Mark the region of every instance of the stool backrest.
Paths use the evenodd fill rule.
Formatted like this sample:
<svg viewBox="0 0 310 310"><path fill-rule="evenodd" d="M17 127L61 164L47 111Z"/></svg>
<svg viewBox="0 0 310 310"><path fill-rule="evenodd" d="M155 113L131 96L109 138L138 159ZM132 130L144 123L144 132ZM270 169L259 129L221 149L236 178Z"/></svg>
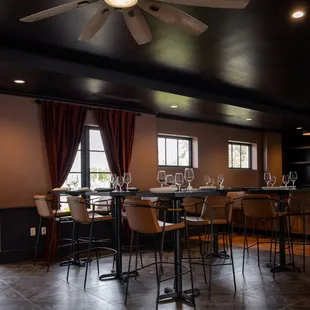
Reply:
<svg viewBox="0 0 310 310"><path fill-rule="evenodd" d="M212 215L212 207L217 206L224 206L220 208L214 208L213 211L213 219L218 219L227 220L228 218L228 222L231 222L232 216L232 198L227 196L209 196L207 197L206 197L204 202L203 207L201 214L201 218L206 219L211 219Z"/></svg>
<svg viewBox="0 0 310 310"><path fill-rule="evenodd" d="M239 210L243 209L242 208L241 198L244 196L245 192L243 191L240 191L236 192L229 192L228 191L227 196L232 198L233 202L233 209Z"/></svg>
<svg viewBox="0 0 310 310"><path fill-rule="evenodd" d="M127 218L129 226L132 230L141 233L148 234L152 234L161 232L161 228L158 222L157 215L157 209L151 207L157 206L151 201L147 200L134 200L126 199L124 202L124 206L126 209Z"/></svg>
<svg viewBox="0 0 310 310"><path fill-rule="evenodd" d="M200 216L200 215L202 211L204 200L201 198L184 198L183 201L184 208L189 216L190 215Z"/></svg>
<svg viewBox="0 0 310 310"><path fill-rule="evenodd" d="M35 194L34 199L38 213L41 217L47 218L51 218L54 216L51 205L47 200L47 196L43 195L36 195Z"/></svg>
<svg viewBox="0 0 310 310"><path fill-rule="evenodd" d="M245 194L242 199L242 205L245 217L262 218L274 218L275 214L273 206L273 201L269 195L263 194Z"/></svg>
<svg viewBox="0 0 310 310"><path fill-rule="evenodd" d="M75 221L82 224L89 223L91 220L88 213L87 206L84 202L83 204L82 198L77 196L68 196L67 199L71 215L74 221Z"/></svg>
<svg viewBox="0 0 310 310"><path fill-rule="evenodd" d="M310 191L307 191L303 192L299 192L293 193L295 192L290 193L288 202L289 204L289 209L290 213L301 213L305 211L308 212L310 212Z"/></svg>

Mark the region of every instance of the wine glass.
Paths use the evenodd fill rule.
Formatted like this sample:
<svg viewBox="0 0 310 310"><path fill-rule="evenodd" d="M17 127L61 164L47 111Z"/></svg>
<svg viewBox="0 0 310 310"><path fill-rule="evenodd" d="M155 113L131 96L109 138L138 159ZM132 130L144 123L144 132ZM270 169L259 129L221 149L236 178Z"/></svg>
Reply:
<svg viewBox="0 0 310 310"><path fill-rule="evenodd" d="M269 172L265 172L264 175L264 179L267 185L268 188L271 178L271 173Z"/></svg>
<svg viewBox="0 0 310 310"><path fill-rule="evenodd" d="M272 186L273 188L276 182L276 176L271 176L270 182Z"/></svg>
<svg viewBox="0 0 310 310"><path fill-rule="evenodd" d="M289 173L289 177L293 184L293 189L295 189L295 184L294 186L296 179L297 181L298 175L297 177L297 172L295 171L290 171Z"/></svg>
<svg viewBox="0 0 310 310"><path fill-rule="evenodd" d="M287 189L287 184L288 184L290 179L289 175L283 175L282 178L282 182L285 186L285 189Z"/></svg>
<svg viewBox="0 0 310 310"><path fill-rule="evenodd" d="M223 189L225 187L223 186L224 180L224 175L222 174L218 174L218 178L216 179L218 179L218 183L220 187L220 189Z"/></svg>
<svg viewBox="0 0 310 310"><path fill-rule="evenodd" d="M209 184L209 186L214 186L215 182L215 179L212 177L210 177Z"/></svg>
<svg viewBox="0 0 310 310"><path fill-rule="evenodd" d="M68 188L71 188L72 182L72 175L69 174L68 178L67 176L66 184Z"/></svg>
<svg viewBox="0 0 310 310"><path fill-rule="evenodd" d="M78 175L72 175L72 184L74 185L74 189L77 189L78 184L79 180Z"/></svg>
<svg viewBox="0 0 310 310"><path fill-rule="evenodd" d="M173 175L170 174L166 176L166 184L169 186L171 186L175 184L175 180Z"/></svg>
<svg viewBox="0 0 310 310"><path fill-rule="evenodd" d="M129 182L130 184L132 180L131 173L124 173L124 181L126 184L126 191L128 191L128 188Z"/></svg>
<svg viewBox="0 0 310 310"><path fill-rule="evenodd" d="M119 187L119 191L122 192L122 187L124 184L124 177L122 176L117 176L117 184Z"/></svg>
<svg viewBox="0 0 310 310"><path fill-rule="evenodd" d="M116 174L111 174L110 177L110 182L113 188L115 189L117 181L117 177Z"/></svg>
<svg viewBox="0 0 310 310"><path fill-rule="evenodd" d="M176 173L175 176L175 184L178 188L178 191L181 191L181 187L184 182L184 178L182 173Z"/></svg>
<svg viewBox="0 0 310 310"><path fill-rule="evenodd" d="M208 175L204 175L204 181L206 185L207 187L210 181L210 176Z"/></svg>
<svg viewBox="0 0 310 310"><path fill-rule="evenodd" d="M188 181L188 185L187 189L190 190L192 189L191 184L190 186L191 183L194 179L194 172L192 168L186 168L184 174L184 178L187 183Z"/></svg>
<svg viewBox="0 0 310 310"><path fill-rule="evenodd" d="M165 182L166 182L166 172L163 170L159 171L158 170L157 178L158 182L162 185L160 186L163 187Z"/></svg>

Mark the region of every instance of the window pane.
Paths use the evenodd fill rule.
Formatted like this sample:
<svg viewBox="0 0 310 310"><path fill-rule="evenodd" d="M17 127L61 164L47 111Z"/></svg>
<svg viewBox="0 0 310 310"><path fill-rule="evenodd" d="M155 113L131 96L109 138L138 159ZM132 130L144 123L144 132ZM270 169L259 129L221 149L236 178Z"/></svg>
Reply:
<svg viewBox="0 0 310 310"><path fill-rule="evenodd" d="M90 176L90 189L93 190L98 187L109 188L110 186L110 173L91 173Z"/></svg>
<svg viewBox="0 0 310 310"><path fill-rule="evenodd" d="M167 163L165 163L169 166L177 166L177 139L171 139L167 138L166 141L166 145L167 151L166 149L167 155L166 153L167 159Z"/></svg>
<svg viewBox="0 0 310 310"><path fill-rule="evenodd" d="M165 159L165 138L158 138L158 165L165 165L166 160Z"/></svg>
<svg viewBox="0 0 310 310"><path fill-rule="evenodd" d="M232 154L233 168L241 168L240 165L240 145L232 145Z"/></svg>
<svg viewBox="0 0 310 310"><path fill-rule="evenodd" d="M244 145L242 146L241 147L241 167L244 168L250 168L249 165L249 146Z"/></svg>
<svg viewBox="0 0 310 310"><path fill-rule="evenodd" d="M104 151L104 149L101 137L100 132L99 130L90 130L89 132L89 136L90 150L103 151Z"/></svg>
<svg viewBox="0 0 310 310"><path fill-rule="evenodd" d="M109 168L106 157L105 152L90 152L90 172L109 172Z"/></svg>
<svg viewBox="0 0 310 310"><path fill-rule="evenodd" d="M189 166L189 151L190 153L189 146L189 141L187 140L180 140L178 141L179 151L178 149L179 155L179 159L178 157L179 162L179 166Z"/></svg>
<svg viewBox="0 0 310 310"><path fill-rule="evenodd" d="M71 168L70 172L81 172L81 151L77 151L77 153L73 164Z"/></svg>

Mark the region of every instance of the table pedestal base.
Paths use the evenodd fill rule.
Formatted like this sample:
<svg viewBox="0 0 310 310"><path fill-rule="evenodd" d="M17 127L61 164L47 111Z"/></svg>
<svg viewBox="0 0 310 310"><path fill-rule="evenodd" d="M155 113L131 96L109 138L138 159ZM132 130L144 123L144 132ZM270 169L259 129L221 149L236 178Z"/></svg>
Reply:
<svg viewBox="0 0 310 310"><path fill-rule="evenodd" d="M273 263L267 263L266 265L269 269L270 267L270 272L273 272L275 268L275 273L282 272L292 272L292 269L288 267L290 266L288 265L292 265L292 263L290 263L283 265L278 264L274 265Z"/></svg>
<svg viewBox="0 0 310 310"><path fill-rule="evenodd" d="M185 302L189 304L194 305L194 297L196 297L200 295L200 290L198 289L194 289L194 294L192 294L192 290L190 289L186 290L181 293L175 292L176 291L170 288L165 288L164 290L164 294L160 295L159 297L159 301L177 300Z"/></svg>
<svg viewBox="0 0 310 310"><path fill-rule="evenodd" d="M99 280L101 281L112 280L118 279L124 282L125 283L127 282L128 274L128 272L124 272L119 275L116 274L115 270L111 270L111 273L109 274L104 274L99 276ZM140 276L139 275L139 273L135 271L131 271L133 272L130 272L130 277Z"/></svg>

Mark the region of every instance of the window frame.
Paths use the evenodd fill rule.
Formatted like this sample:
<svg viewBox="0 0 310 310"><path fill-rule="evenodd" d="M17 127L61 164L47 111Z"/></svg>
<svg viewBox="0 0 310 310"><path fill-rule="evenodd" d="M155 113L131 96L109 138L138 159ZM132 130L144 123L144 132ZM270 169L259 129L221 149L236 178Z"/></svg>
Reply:
<svg viewBox="0 0 310 310"><path fill-rule="evenodd" d="M229 169L238 170L252 170L252 144L250 143L244 142L240 142L228 141L228 167ZM230 167L230 155L232 158L232 148L229 146L234 145L240 146L240 167ZM241 167L241 146L247 146L249 150L248 155L248 162L249 164L247 168Z"/></svg>
<svg viewBox="0 0 310 310"><path fill-rule="evenodd" d="M106 174L110 176L111 172L90 172L90 152L106 153L104 149L103 151L97 150L91 150L90 147L90 132L91 130L95 130L100 131L99 127L90 125L84 125L82 138L81 141L81 186L90 188L90 178L91 174L95 173L98 174Z"/></svg>
<svg viewBox="0 0 310 310"><path fill-rule="evenodd" d="M193 166L193 140L192 138L188 137L179 136L171 135L158 134L157 137L157 151L158 149L158 139L160 138L164 138L165 140L165 163L167 163L167 152L166 139L172 139L177 140L177 165L159 165L159 161L158 152L157 153L157 161L158 167L169 168L192 168ZM185 140L189 142L189 165L185 166L180 166L179 163L179 140Z"/></svg>

